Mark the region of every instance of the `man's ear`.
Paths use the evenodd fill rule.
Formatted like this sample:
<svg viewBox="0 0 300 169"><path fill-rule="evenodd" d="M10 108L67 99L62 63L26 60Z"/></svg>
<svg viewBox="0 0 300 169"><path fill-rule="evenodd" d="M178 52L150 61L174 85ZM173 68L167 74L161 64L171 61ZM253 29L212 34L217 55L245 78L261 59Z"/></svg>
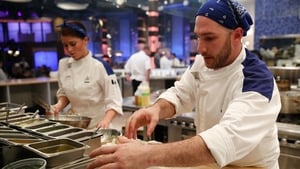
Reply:
<svg viewBox="0 0 300 169"><path fill-rule="evenodd" d="M234 39L241 39L243 37L243 33L244 31L241 27L237 27L239 28L234 29Z"/></svg>

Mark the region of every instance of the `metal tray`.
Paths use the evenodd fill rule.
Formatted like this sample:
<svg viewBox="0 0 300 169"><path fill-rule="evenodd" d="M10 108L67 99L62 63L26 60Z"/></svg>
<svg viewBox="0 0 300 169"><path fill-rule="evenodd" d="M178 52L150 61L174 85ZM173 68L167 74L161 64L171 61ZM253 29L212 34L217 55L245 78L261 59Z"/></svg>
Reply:
<svg viewBox="0 0 300 169"><path fill-rule="evenodd" d="M64 138L68 135L76 133L83 131L83 130L82 128L78 128L73 127L69 128L58 131L50 133L49 136L54 137L64 137Z"/></svg>
<svg viewBox="0 0 300 169"><path fill-rule="evenodd" d="M9 114L8 117L5 116L7 115L4 115L0 117L0 121L4 121L5 123L6 119L8 119L10 121L12 119L21 118L22 117L26 117L26 114L21 113L23 114L19 113L11 113L13 114Z"/></svg>
<svg viewBox="0 0 300 169"><path fill-rule="evenodd" d="M19 122L12 123L9 125L12 125L22 128L33 126L40 124L41 124L48 121L47 119L41 118L32 118Z"/></svg>
<svg viewBox="0 0 300 169"><path fill-rule="evenodd" d="M86 169L87 165L96 159L97 158L90 158L87 156L85 156L81 158L71 162L63 164L63 165L57 166L54 168L50 168L53 169Z"/></svg>
<svg viewBox="0 0 300 169"><path fill-rule="evenodd" d="M10 138L8 139L0 138L0 142L6 145L21 145L33 143L41 141L43 141L42 139L34 138Z"/></svg>
<svg viewBox="0 0 300 169"><path fill-rule="evenodd" d="M65 125L58 123L56 124L51 126L38 129L35 130L35 132L46 134L52 133L55 132L68 128L72 127L68 125Z"/></svg>
<svg viewBox="0 0 300 169"><path fill-rule="evenodd" d="M58 123L55 122L45 121L44 123L38 124L31 126L24 127L27 129L32 130L33 130L45 127L52 126Z"/></svg>
<svg viewBox="0 0 300 169"><path fill-rule="evenodd" d="M86 132L75 133L67 136L68 138L78 141L82 142L83 141L88 140L94 137L95 136L92 136L96 134L92 131L84 131Z"/></svg>
<svg viewBox="0 0 300 169"><path fill-rule="evenodd" d="M2 102L1 104L0 102L0 110L5 110L16 111L20 109L22 106L23 110L26 108L28 107L26 106L24 106L19 104L6 102Z"/></svg>
<svg viewBox="0 0 300 169"><path fill-rule="evenodd" d="M24 116L22 117L10 119L8 119L7 123L10 124L10 123L21 122L25 120L27 120L31 118L30 116Z"/></svg>
<svg viewBox="0 0 300 169"><path fill-rule="evenodd" d="M55 167L75 160L83 157L85 149L89 148L90 147L84 144L70 139L64 138L62 139L56 139L38 142L39 143L26 144L23 146L27 149L35 153L39 156L43 158L47 161L47 167Z"/></svg>
<svg viewBox="0 0 300 169"><path fill-rule="evenodd" d="M9 128L10 127L0 125L0 130L3 131L10 131L15 129Z"/></svg>
<svg viewBox="0 0 300 169"><path fill-rule="evenodd" d="M0 134L22 134L22 132L17 130L12 129L8 130L5 129L5 130L0 129Z"/></svg>
<svg viewBox="0 0 300 169"><path fill-rule="evenodd" d="M17 134L11 133L13 134L7 133L0 133L0 138L7 139L21 139L19 138L26 139L35 139L36 137L23 133L15 133Z"/></svg>
<svg viewBox="0 0 300 169"><path fill-rule="evenodd" d="M2 119L7 117L7 112L5 112L1 111L0 114L0 118ZM22 113L10 112L9 111L9 116L11 116L20 114Z"/></svg>

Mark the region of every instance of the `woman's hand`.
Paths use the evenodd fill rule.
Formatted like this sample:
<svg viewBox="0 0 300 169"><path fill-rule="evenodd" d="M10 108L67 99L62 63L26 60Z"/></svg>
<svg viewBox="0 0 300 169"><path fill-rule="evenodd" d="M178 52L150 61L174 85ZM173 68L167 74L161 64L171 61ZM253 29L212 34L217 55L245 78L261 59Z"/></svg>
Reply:
<svg viewBox="0 0 300 169"><path fill-rule="evenodd" d="M110 122L111 121L105 120L101 120L97 125L97 126L95 127L104 129L109 128Z"/></svg>
<svg viewBox="0 0 300 169"><path fill-rule="evenodd" d="M56 105L49 105L49 109L47 110L46 108L45 113L47 115L58 115L60 111L60 109L58 109Z"/></svg>

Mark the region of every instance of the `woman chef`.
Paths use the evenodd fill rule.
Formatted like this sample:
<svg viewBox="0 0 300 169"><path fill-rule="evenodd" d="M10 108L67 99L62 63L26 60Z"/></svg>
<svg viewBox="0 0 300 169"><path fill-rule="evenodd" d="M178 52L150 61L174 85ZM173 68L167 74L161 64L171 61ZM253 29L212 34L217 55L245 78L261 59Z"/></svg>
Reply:
<svg viewBox="0 0 300 169"><path fill-rule="evenodd" d="M57 92L58 102L53 106L55 115L61 112L70 102L71 108L68 113L85 116L92 118L88 128L93 128L98 127L107 129L115 116L123 114L122 109L122 95L117 81L116 76L110 66L105 62L100 59L95 59L87 47L89 39L87 35L86 29L82 23L77 21L69 21L57 26L61 28L60 33L60 37L65 53L68 57L63 58L59 61L58 78L59 88Z"/></svg>

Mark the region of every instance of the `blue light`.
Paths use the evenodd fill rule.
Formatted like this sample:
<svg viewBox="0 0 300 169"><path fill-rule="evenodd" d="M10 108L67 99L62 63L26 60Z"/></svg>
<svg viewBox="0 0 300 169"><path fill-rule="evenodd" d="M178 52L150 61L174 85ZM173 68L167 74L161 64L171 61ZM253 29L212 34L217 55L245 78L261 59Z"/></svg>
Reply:
<svg viewBox="0 0 300 169"><path fill-rule="evenodd" d="M51 71L57 71L58 67L58 56L56 51L37 51L35 52L34 53L34 58L35 68L37 68L45 65L46 66L51 68Z"/></svg>

